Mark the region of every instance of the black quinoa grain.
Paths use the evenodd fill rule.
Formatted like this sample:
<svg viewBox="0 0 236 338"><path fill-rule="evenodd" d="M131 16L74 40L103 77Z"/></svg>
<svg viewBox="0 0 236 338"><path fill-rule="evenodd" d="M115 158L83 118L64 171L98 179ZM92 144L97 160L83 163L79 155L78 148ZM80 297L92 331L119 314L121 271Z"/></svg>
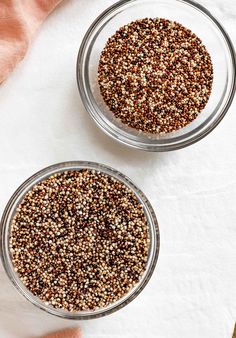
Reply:
<svg viewBox="0 0 236 338"><path fill-rule="evenodd" d="M133 192L121 182L110 176L97 171L84 169L79 171L67 171L55 174L35 185L31 190L27 192L17 209L12 222L10 238L10 249L13 266L26 288L48 305L70 311L93 310L104 307L118 300L130 291L139 281L145 270L149 247L149 236L147 222L142 206Z"/></svg>
<svg viewBox="0 0 236 338"><path fill-rule="evenodd" d="M210 55L200 39L190 30L178 23L169 20L156 18L147 18L132 22L122 27L110 38L101 54L98 71L98 80L102 97L114 116L130 127L147 133L158 134L173 132L187 125L194 120L205 107L211 94L213 79L213 68Z"/></svg>

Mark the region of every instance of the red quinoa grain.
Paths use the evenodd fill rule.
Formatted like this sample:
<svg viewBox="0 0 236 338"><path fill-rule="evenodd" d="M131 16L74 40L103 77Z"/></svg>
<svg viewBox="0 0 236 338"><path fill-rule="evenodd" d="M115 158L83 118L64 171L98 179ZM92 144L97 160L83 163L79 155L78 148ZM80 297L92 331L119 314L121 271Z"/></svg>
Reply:
<svg viewBox="0 0 236 338"><path fill-rule="evenodd" d="M157 18L153 19L147 18L132 22L122 27L110 38L101 54L98 71L98 80L102 97L109 108L116 118L120 119L124 124L141 131L154 134L159 133L167 133L175 131L187 125L194 120L205 107L211 94L213 78L213 68L210 55L201 41L193 32L176 22Z"/></svg>

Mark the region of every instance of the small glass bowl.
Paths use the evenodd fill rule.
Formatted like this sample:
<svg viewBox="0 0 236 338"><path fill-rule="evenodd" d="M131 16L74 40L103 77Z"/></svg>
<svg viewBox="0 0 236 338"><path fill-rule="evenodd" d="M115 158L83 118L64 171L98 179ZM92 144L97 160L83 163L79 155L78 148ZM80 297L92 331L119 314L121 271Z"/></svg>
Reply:
<svg viewBox="0 0 236 338"><path fill-rule="evenodd" d="M235 79L236 61L234 48L230 39L222 26L213 16L209 11L194 1L186 0L123 0L116 3L103 12L94 22L87 32L83 40L78 54L77 65L77 78L78 86L84 106L100 128L106 133L120 142L133 147L148 151L166 151L179 149L192 144L200 140L214 129L222 119L228 110L234 97L236 85ZM113 35L120 27L134 20L145 18L147 17L153 18L158 17L176 21L193 31L196 35L200 37L211 55L214 69L214 76L212 92L208 103L205 108L199 115L196 120L180 130L169 134L161 135L146 134L138 131L123 124L117 119L114 116L104 102L100 92L97 76L98 67L100 55L109 37Z"/></svg>
<svg viewBox="0 0 236 338"><path fill-rule="evenodd" d="M1 221L1 254L3 265L8 276L18 291L29 301L41 309L51 314L68 319L89 319L98 318L112 313L123 307L132 301L144 288L150 279L156 265L159 253L160 240L158 223L152 207L147 199L140 189L135 186L129 178L114 169L101 164L90 162L74 161L76 162L67 162L53 165L42 170L32 176L28 179L18 188L9 201L4 211ZM60 309L56 309L47 305L37 297L32 294L24 285L15 271L11 260L11 256L9 248L9 240L11 228L11 223L17 208L27 192L37 183L58 172L74 170L80 170L83 169L87 169L99 171L115 178L125 184L137 197L142 206L146 216L148 225L150 240L150 244L147 264L145 272L136 286L125 296L116 302L104 308L101 308L94 311L71 312Z"/></svg>

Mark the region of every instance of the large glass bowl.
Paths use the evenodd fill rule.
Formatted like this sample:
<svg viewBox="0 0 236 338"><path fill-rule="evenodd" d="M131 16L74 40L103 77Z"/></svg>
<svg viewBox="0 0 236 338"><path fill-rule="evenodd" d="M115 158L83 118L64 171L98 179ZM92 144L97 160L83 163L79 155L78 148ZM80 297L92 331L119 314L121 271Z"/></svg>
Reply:
<svg viewBox="0 0 236 338"><path fill-rule="evenodd" d="M105 11L96 19L87 32L82 43L78 54L77 65L77 78L78 86L84 106L100 128L106 133L115 139L127 145L137 148L149 151L166 151L178 149L192 144L201 139L213 130L222 119L230 107L235 91L235 76L236 62L234 49L231 41L229 37L222 26L207 9L193 1L187 0L123 0L114 4ZM212 59L214 70L214 77L212 93L208 103L205 108L195 120L187 126L176 132L170 133L163 136L146 134L137 131L123 124L116 119L104 102L100 92L97 76L98 67L100 55L109 37L113 35L120 27L134 20L146 17L152 18L159 17L176 21L190 29L201 38L208 50Z"/></svg>
<svg viewBox="0 0 236 338"><path fill-rule="evenodd" d="M1 254L3 265L8 276L18 291L33 304L51 314L70 319L89 319L101 317L109 314L123 307L129 303L141 292L148 282L155 268L159 252L159 229L157 220L154 212L149 202L143 193L133 184L129 178L112 168L97 163L76 161L78 162L67 162L54 165L44 169L34 175L27 180L18 188L9 201L6 207L1 220ZM94 311L71 312L59 309L56 309L47 305L37 297L34 296L24 285L15 271L11 260L11 256L9 248L9 240L11 229L11 223L16 211L16 209L26 194L34 185L50 176L51 175L59 172L71 170L80 170L83 169L89 169L99 171L115 178L123 183L132 190L143 207L147 220L150 239L148 258L146 269L138 284L127 294L122 298L116 302L104 308L101 308Z"/></svg>

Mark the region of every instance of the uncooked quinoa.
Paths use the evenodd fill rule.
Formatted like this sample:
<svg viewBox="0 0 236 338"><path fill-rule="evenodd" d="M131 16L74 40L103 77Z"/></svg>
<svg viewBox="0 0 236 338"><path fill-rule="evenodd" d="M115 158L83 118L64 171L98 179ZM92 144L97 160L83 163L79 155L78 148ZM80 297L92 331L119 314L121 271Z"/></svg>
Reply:
<svg viewBox="0 0 236 338"><path fill-rule="evenodd" d="M126 294L138 283L146 268L149 246L149 235L146 217L142 206L136 196L125 184L106 174L98 171L82 169L57 173L36 184L31 190L27 192L17 209L12 222L10 238L10 249L12 262L15 270L26 287L48 305L70 311L93 310L104 307L118 300Z"/></svg>
<svg viewBox="0 0 236 338"><path fill-rule="evenodd" d="M173 132L187 125L194 120L207 104L211 93L213 80L213 68L210 55L200 39L190 30L176 22L158 18L153 19L147 18L132 22L122 27L110 38L101 54L98 70L98 80L102 97L109 108L116 118L120 119L124 124L141 131L154 134Z"/></svg>

